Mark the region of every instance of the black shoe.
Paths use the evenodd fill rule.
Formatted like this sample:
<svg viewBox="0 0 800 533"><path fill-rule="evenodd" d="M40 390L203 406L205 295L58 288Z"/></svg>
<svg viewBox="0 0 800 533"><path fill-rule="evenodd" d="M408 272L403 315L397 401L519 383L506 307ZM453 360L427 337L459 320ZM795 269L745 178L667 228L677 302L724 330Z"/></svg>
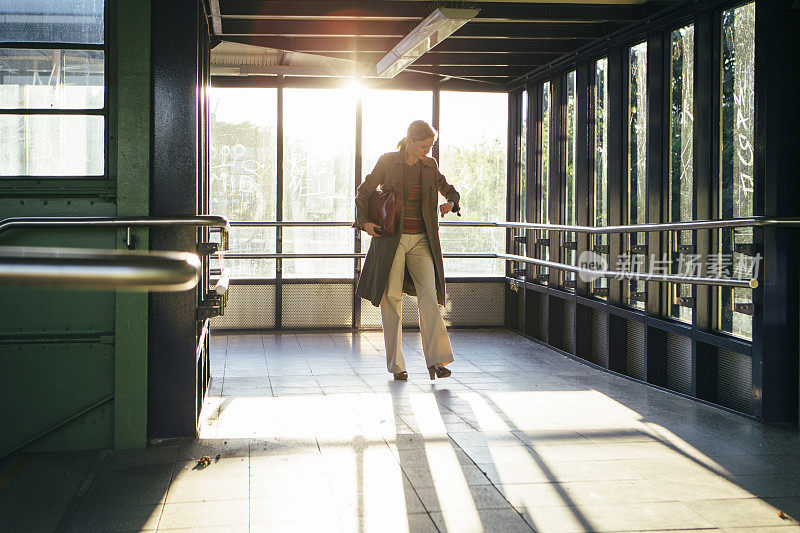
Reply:
<svg viewBox="0 0 800 533"><path fill-rule="evenodd" d="M403 371L401 372L397 372L393 373L393 376L395 380L403 380L403 381L408 379L408 375L407 371Z"/></svg>
<svg viewBox="0 0 800 533"><path fill-rule="evenodd" d="M442 378L451 377L451 371L445 367L441 366L439 367L432 366L428 367L430 379L433 380L437 377Z"/></svg>

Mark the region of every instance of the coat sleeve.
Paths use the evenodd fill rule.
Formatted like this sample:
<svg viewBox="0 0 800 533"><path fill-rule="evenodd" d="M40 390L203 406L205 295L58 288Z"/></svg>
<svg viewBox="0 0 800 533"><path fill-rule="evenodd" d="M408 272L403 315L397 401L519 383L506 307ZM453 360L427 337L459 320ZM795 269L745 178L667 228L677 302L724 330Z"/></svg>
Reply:
<svg viewBox="0 0 800 533"><path fill-rule="evenodd" d="M364 230L363 225L369 221L369 200L371 195L380 184L384 183L385 178L386 160L386 155L382 155L378 160L372 172L368 174L357 190L356 201L356 219L354 227Z"/></svg>

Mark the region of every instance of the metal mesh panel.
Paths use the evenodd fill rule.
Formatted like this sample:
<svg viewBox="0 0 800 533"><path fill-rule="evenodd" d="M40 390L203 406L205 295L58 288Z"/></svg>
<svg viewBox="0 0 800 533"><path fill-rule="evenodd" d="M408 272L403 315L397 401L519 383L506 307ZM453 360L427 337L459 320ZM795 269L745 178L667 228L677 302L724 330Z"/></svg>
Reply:
<svg viewBox="0 0 800 533"><path fill-rule="evenodd" d="M381 329L381 321L380 308L372 305L370 301L360 298L360 327L363 329ZM405 300L402 305L405 307Z"/></svg>
<svg viewBox="0 0 800 533"><path fill-rule="evenodd" d="M232 284L229 288L228 298L224 316L213 318L211 323L214 329L220 330L231 329L271 329L275 327L275 285L236 285Z"/></svg>
<svg viewBox="0 0 800 533"><path fill-rule="evenodd" d="M666 333L666 385L669 389L686 394L692 394L692 343L691 339L683 336L671 333Z"/></svg>
<svg viewBox="0 0 800 533"><path fill-rule="evenodd" d="M447 298L442 314L446 324L450 326L500 326L504 325L505 299L505 288L504 281L499 282L461 283L448 283L446 288Z"/></svg>
<svg viewBox="0 0 800 533"><path fill-rule="evenodd" d="M640 323L632 321L627 321L627 340L626 363L626 374L637 379L645 380L645 332L644 325Z"/></svg>
<svg viewBox="0 0 800 533"><path fill-rule="evenodd" d="M282 327L287 328L351 327L352 327L353 284L317 284L284 284L282 290Z"/></svg>
<svg viewBox="0 0 800 533"><path fill-rule="evenodd" d="M440 307L446 326L502 326L504 321L505 304L504 283L500 282L448 282L446 288L447 298L445 307ZM367 329L372 328L379 329L381 325L380 309L366 300L361 299L361 327ZM419 327L417 299L404 294L402 306L402 321L404 327Z"/></svg>
<svg viewBox="0 0 800 533"><path fill-rule="evenodd" d="M745 413L752 414L754 397L752 385L752 359L745 355L719 348L717 360L717 378L716 391L717 403Z"/></svg>
<svg viewBox="0 0 800 533"><path fill-rule="evenodd" d="M602 311L596 309L592 309L591 314L591 362L605 367L605 352L608 340L608 328L606 314Z"/></svg>
<svg viewBox="0 0 800 533"><path fill-rule="evenodd" d="M562 346L564 350L572 354L576 353L575 340L576 329L575 331L576 310L575 303L570 301L565 301L563 308L564 312L562 334Z"/></svg>
<svg viewBox="0 0 800 533"><path fill-rule="evenodd" d="M372 305L368 300L360 299L361 309L361 314L360 327L363 329L381 329L381 317L380 308ZM418 326L418 308L416 298L403 294L402 309L402 322L404 327L411 327Z"/></svg>

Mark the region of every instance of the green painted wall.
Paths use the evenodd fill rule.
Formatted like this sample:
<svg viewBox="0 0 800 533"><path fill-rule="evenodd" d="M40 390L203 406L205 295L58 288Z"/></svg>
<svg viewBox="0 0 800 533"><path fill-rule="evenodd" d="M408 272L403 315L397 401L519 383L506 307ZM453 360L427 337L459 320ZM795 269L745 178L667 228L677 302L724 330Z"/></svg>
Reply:
<svg viewBox="0 0 800 533"><path fill-rule="evenodd" d="M30 440L24 451L114 448L143 448L146 442L147 384L147 294L104 291L72 291L5 289L3 298L7 306L0 328L0 405L9 407L0 422L0 457ZM129 216L149 214L150 118L150 0L121 2L107 18L111 37L108 55L109 82L108 175L102 178L56 178L0 179L0 218L23 216ZM114 249L124 247L122 230L13 231L0 235L0 246L52 246ZM148 249L148 230L136 230L137 249Z"/></svg>
<svg viewBox="0 0 800 533"><path fill-rule="evenodd" d="M117 172L117 216L149 215L150 159L150 77L150 0L119 2L118 12L117 99L117 138L115 160ZM116 340L115 367L114 440L116 449L143 448L146 443L147 419L147 397L148 297L146 293L116 293ZM148 231L143 229L134 232L137 249L148 250ZM121 230L117 237L124 238Z"/></svg>

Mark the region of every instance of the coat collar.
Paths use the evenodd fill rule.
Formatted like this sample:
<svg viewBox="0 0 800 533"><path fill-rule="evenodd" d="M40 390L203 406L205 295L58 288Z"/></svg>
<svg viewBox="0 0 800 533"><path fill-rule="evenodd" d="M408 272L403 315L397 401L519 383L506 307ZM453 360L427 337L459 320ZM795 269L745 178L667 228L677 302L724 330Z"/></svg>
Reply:
<svg viewBox="0 0 800 533"><path fill-rule="evenodd" d="M404 156L402 150L399 150L393 153L394 162L397 164L405 164ZM435 159L431 157L426 157L421 160L422 164L426 166L436 168L437 164Z"/></svg>

